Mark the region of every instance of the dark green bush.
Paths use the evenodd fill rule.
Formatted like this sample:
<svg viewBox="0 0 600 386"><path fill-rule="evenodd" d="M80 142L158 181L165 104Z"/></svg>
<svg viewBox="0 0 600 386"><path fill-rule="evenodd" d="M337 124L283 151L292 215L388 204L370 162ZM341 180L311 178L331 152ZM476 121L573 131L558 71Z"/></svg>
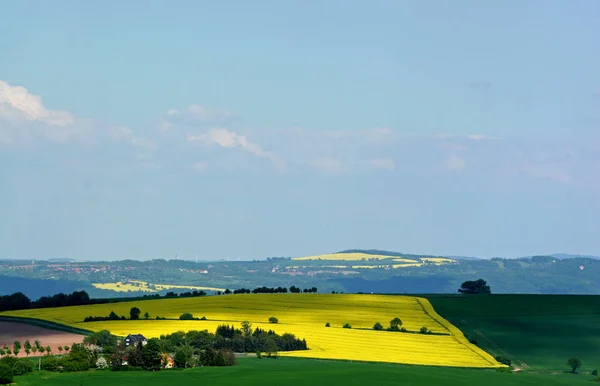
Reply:
<svg viewBox="0 0 600 386"><path fill-rule="evenodd" d="M352 328L350 324L348 323L347 323L343 325L343 328L351 329Z"/></svg>
<svg viewBox="0 0 600 386"><path fill-rule="evenodd" d="M278 323L278 318L277 318L273 316L269 318L269 323L276 324Z"/></svg>
<svg viewBox="0 0 600 386"><path fill-rule="evenodd" d="M383 330L383 325L381 324L382 323L376 322L373 327L374 330L379 330L377 331Z"/></svg>
<svg viewBox="0 0 600 386"><path fill-rule="evenodd" d="M511 366L512 364L512 362L510 358L503 356L497 356L495 357L496 361L497 361L508 366Z"/></svg>
<svg viewBox="0 0 600 386"><path fill-rule="evenodd" d="M325 325L325 327L330 327L330 323L328 321Z"/></svg>
<svg viewBox="0 0 600 386"><path fill-rule="evenodd" d="M5 385L13 383L14 380L13 373L12 369L7 365L2 363L0 363L0 385Z"/></svg>
<svg viewBox="0 0 600 386"><path fill-rule="evenodd" d="M24 358L20 358L12 367L13 375L17 376L32 372L33 370L33 364L31 360Z"/></svg>
<svg viewBox="0 0 600 386"><path fill-rule="evenodd" d="M181 314L179 318L181 320L193 320L195 319L192 313L187 312L182 314Z"/></svg>
<svg viewBox="0 0 600 386"><path fill-rule="evenodd" d="M598 375L598 371L597 370L593 370L591 374L594 376L597 376Z"/></svg>
<svg viewBox="0 0 600 386"><path fill-rule="evenodd" d="M48 371L57 371L59 367L60 366L61 366L60 360L56 357L54 356L48 355L43 357L42 361L41 366L42 369Z"/></svg>

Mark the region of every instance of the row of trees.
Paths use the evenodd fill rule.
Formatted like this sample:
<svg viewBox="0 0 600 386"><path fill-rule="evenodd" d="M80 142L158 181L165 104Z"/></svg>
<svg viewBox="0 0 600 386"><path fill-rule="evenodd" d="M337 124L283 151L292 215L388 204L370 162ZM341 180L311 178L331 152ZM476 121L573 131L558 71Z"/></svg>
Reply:
<svg viewBox="0 0 600 386"><path fill-rule="evenodd" d="M174 298L199 297L208 295L203 291L195 291L183 292L178 294L174 292L169 292L162 296L159 294L147 294L133 298L111 299L91 299L86 291L75 291L71 294L60 293L52 296L45 296L33 301L21 292L17 292L10 295L6 295L0 296L0 311L6 311L39 308L51 308L67 306L73 306L91 304L102 304L125 301L138 300L144 300L164 298Z"/></svg>
<svg viewBox="0 0 600 386"><path fill-rule="evenodd" d="M263 287L258 287L252 290L248 288L244 288L236 289L232 291L227 289L222 293L226 295L232 293L235 294L247 294L254 293L252 294L267 293L288 293L288 289L289 288L283 287L271 287L261 286ZM315 293L319 290L316 287L301 289L295 286L290 286L289 291L291 293L298 293L302 292L307 293Z"/></svg>
<svg viewBox="0 0 600 386"><path fill-rule="evenodd" d="M83 322L106 321L127 320L127 317L123 315L121 317L112 310L108 316L88 316L84 318ZM132 307L130 310L129 320L140 320L141 310L137 307ZM146 321L150 318L150 315L147 311L143 316ZM162 319L166 319L156 316L156 320Z"/></svg>
<svg viewBox="0 0 600 386"><path fill-rule="evenodd" d="M42 346L40 340L35 340L33 345L28 339L22 345L20 341L14 341L12 348L6 345L0 348L0 357L11 356L11 355L18 356L22 349L28 357L32 352L34 355L38 353L42 354L47 353L51 353L52 349L50 346ZM71 346L66 345L64 346L59 346L58 349L61 353L64 349L67 353Z"/></svg>
<svg viewBox="0 0 600 386"><path fill-rule="evenodd" d="M32 301L25 295L21 292L17 292L9 295L0 296L0 311L19 310L23 309L57 307L81 305L90 304L94 302L85 291L74 291L71 295L60 293L49 297L45 296L40 298L36 301Z"/></svg>

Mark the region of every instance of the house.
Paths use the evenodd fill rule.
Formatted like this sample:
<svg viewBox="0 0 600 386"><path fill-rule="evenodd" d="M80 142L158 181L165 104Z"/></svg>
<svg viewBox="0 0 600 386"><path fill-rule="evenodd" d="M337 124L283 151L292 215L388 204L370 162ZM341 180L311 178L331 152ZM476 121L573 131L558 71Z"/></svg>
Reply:
<svg viewBox="0 0 600 386"><path fill-rule="evenodd" d="M139 334L130 334L125 337L124 342L126 346L135 345L141 341L142 345L146 345L147 344L147 340L143 335Z"/></svg>
<svg viewBox="0 0 600 386"><path fill-rule="evenodd" d="M174 367L174 361L172 357L170 355L166 354L162 354L162 364L163 364L165 369L169 369Z"/></svg>

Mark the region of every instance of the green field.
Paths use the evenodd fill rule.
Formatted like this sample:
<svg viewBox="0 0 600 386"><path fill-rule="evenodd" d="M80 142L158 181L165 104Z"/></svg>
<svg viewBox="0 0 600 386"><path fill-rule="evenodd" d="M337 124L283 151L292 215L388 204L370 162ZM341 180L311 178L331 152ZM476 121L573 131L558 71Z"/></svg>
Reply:
<svg viewBox="0 0 600 386"><path fill-rule="evenodd" d="M566 360L571 357L579 357L583 363L581 371L600 370L600 296L570 295L502 295L480 296L448 295L422 295L428 298L438 313L459 328L471 339L476 339L479 346L494 355L505 355L511 358L515 365L526 370L561 371L566 369Z"/></svg>
<svg viewBox="0 0 600 386"><path fill-rule="evenodd" d="M291 386L298 385L333 385L337 384L362 386L374 382L378 385L430 386L435 385L471 386L484 384L488 386L530 385L535 386L589 385L593 377L588 375L515 373L511 374L500 373L493 370L464 369L433 367L377 364L289 358L273 359L240 358L238 366L199 368L184 370L167 370L159 372L124 372L96 371L80 373L65 373L35 372L29 375L16 377L17 385L22 386L44 385L51 386L71 386L138 385L151 386L202 384L214 386L227 385Z"/></svg>

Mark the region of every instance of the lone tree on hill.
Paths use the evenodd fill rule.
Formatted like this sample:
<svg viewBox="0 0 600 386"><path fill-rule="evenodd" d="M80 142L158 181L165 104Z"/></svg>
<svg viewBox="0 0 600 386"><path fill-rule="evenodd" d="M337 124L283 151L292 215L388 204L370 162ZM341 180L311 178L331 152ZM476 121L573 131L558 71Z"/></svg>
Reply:
<svg viewBox="0 0 600 386"><path fill-rule="evenodd" d="M466 281L462 283L461 287L458 291L459 293L468 294L491 294L491 290L489 285L487 285L486 281L482 279L479 279L475 281Z"/></svg>
<svg viewBox="0 0 600 386"><path fill-rule="evenodd" d="M136 307L132 307L130 310L130 319L133 320L139 320L140 315L141 313L140 309Z"/></svg>
<svg viewBox="0 0 600 386"><path fill-rule="evenodd" d="M577 369L581 367L582 365L582 361L578 358L571 358L569 359L568 359L567 363L572 369L572 373L575 374Z"/></svg>

